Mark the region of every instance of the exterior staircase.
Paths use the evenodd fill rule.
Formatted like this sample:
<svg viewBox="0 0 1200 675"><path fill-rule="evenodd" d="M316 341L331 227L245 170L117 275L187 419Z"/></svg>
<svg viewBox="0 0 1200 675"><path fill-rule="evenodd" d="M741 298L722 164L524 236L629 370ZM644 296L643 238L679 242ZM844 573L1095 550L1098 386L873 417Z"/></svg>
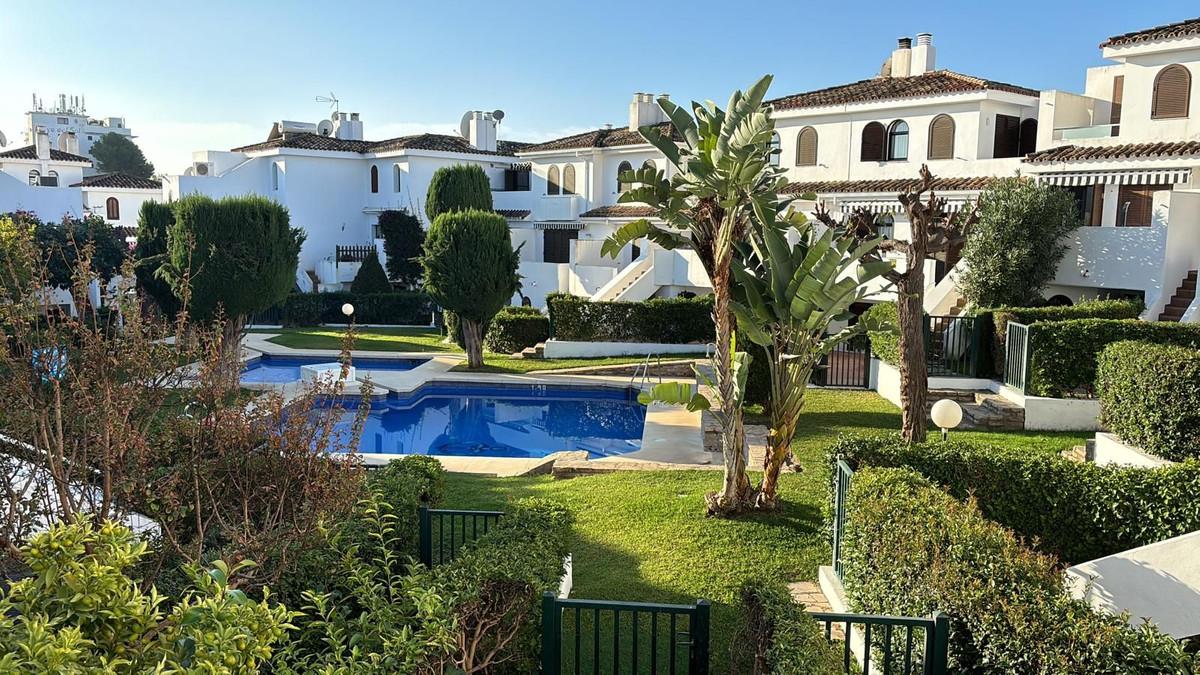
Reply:
<svg viewBox="0 0 1200 675"><path fill-rule="evenodd" d="M521 351L513 354L511 358L518 359L543 359L544 357L545 343L543 342L532 347L528 347Z"/></svg>
<svg viewBox="0 0 1200 675"><path fill-rule="evenodd" d="M958 316L962 314L967 304L967 299L963 296L960 295L958 299L951 307L948 311L949 316Z"/></svg>
<svg viewBox="0 0 1200 675"><path fill-rule="evenodd" d="M962 430L1019 431L1024 429L1025 417L1024 409L999 395L986 391L951 390L947 389L931 389L928 394L927 407L927 416L934 402L943 399L950 399L958 402L963 411L963 420L957 429Z"/></svg>
<svg viewBox="0 0 1200 675"><path fill-rule="evenodd" d="M1179 322L1188 308L1196 298L1198 270L1192 270L1182 281L1175 293L1158 318L1159 321Z"/></svg>

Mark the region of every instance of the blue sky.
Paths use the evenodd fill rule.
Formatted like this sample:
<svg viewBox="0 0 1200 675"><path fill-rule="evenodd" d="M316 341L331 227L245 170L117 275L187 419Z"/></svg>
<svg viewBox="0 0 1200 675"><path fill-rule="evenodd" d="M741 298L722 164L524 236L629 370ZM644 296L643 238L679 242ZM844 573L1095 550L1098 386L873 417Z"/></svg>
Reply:
<svg viewBox="0 0 1200 675"><path fill-rule="evenodd" d="M191 149L223 149L264 139L271 122L280 119L315 121L330 111L313 97L335 91L344 111L361 111L369 140L429 130L451 133L464 109L505 109L501 138L539 140L626 119L628 101L634 91L669 92L674 99L717 99L769 72L775 74L774 96L871 77L894 47L896 37L933 32L939 67L1036 88L1082 89L1085 67L1101 63L1097 45L1106 36L1200 15L1196 0L1065 2L1061 0L914 3L910 12L895 11L897 3L855 2L569 2L368 2L122 2L97 12L95 3L55 2L51 12L44 3L0 1L0 131L19 143L31 92L48 101L60 93L85 94L90 115L124 115L150 159L163 171L178 171L188 164Z"/></svg>

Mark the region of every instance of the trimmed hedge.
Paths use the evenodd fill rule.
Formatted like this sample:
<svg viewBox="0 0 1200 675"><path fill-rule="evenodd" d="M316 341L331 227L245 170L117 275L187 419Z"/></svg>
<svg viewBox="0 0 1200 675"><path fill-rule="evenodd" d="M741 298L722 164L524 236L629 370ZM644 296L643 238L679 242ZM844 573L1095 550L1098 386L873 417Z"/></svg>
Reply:
<svg viewBox="0 0 1200 675"><path fill-rule="evenodd" d="M1007 325L1010 321L1027 325L1040 321L1060 321L1089 318L1112 319L1138 319L1146 307L1141 300L1109 299L1084 301L1070 306L1019 307L1002 307L977 311L976 316L985 318L993 323L994 327L993 355L996 375L1003 375L1006 355L1005 348Z"/></svg>
<svg viewBox="0 0 1200 675"><path fill-rule="evenodd" d="M1094 396L1096 369L1098 356L1108 344L1126 340L1135 340L1200 348L1200 324L1188 324L1171 322L1152 322L1136 320L1078 319L1063 321L1038 321L1030 326L1030 360L1027 393L1036 396L1061 397L1069 395Z"/></svg>
<svg viewBox="0 0 1200 675"><path fill-rule="evenodd" d="M593 302L585 298L563 293L553 293L546 297L553 337L560 340L581 341L643 342L672 344L707 343L714 341L714 326L712 316L712 297L653 299L642 302Z"/></svg>
<svg viewBox="0 0 1200 675"><path fill-rule="evenodd" d="M946 488L959 500L974 495L984 514L1033 542L1039 549L1056 555L1068 564L1084 562L1200 529L1200 461L1190 461L1162 468L1118 467L1075 462L1053 454L956 441L909 444L894 435L862 437L843 437L827 450L831 469L838 458L845 458L851 466L909 467Z"/></svg>
<svg viewBox="0 0 1200 675"><path fill-rule="evenodd" d="M899 334L895 332L874 331L869 333L869 337L872 351L875 356L886 363L898 367L900 362L899 349ZM881 322L885 322L889 325L898 325L898 312L895 302L882 302L874 304L864 312L863 317L875 319Z"/></svg>
<svg viewBox="0 0 1200 675"><path fill-rule="evenodd" d="M512 354L546 341L549 337L549 318L536 308L510 306L502 309L491 321L487 329L484 341L484 348L492 353Z"/></svg>
<svg viewBox="0 0 1200 675"><path fill-rule="evenodd" d="M1174 640L1150 627L1131 628L1124 617L1097 613L1085 601L1071 598L1054 558L1026 550L1004 527L985 518L973 501L960 502L912 470L867 468L856 473L850 489L843 549L844 581L848 601L857 612L901 615L925 615L937 609L952 617L949 650L951 673L1146 673L1183 672L1190 660Z"/></svg>
<svg viewBox="0 0 1200 675"><path fill-rule="evenodd" d="M1101 420L1104 426L1117 434L1127 442L1165 459L1181 461L1191 458L1200 459L1200 350L1145 342L1123 341L1107 346L1098 359L1096 384L1102 407Z"/></svg>
<svg viewBox="0 0 1200 675"><path fill-rule="evenodd" d="M843 673L841 652L821 634L819 625L807 612L804 606L795 602L784 584L777 581L752 581L743 585L739 594L745 621L731 648L732 672L762 675L839 675Z"/></svg>
<svg viewBox="0 0 1200 675"><path fill-rule="evenodd" d="M341 310L343 304L349 302L355 306L354 321L360 324L429 325L432 319L433 306L428 294L415 291L397 291L386 293L356 294L351 292L297 293L288 296L282 307L284 325L290 327L319 325L323 323L343 324L347 321Z"/></svg>

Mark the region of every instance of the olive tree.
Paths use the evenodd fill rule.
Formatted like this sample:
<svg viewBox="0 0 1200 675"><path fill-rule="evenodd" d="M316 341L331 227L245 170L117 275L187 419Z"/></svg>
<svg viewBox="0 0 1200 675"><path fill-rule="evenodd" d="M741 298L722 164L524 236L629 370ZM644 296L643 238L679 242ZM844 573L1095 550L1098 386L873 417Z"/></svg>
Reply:
<svg viewBox="0 0 1200 675"><path fill-rule="evenodd" d="M493 212L472 209L441 214L434 220L426 237L421 263L424 270L424 287L435 302L456 314L460 322L469 368L475 369L483 366L483 328L510 300L518 287L519 253L513 249L507 223L503 217Z"/></svg>

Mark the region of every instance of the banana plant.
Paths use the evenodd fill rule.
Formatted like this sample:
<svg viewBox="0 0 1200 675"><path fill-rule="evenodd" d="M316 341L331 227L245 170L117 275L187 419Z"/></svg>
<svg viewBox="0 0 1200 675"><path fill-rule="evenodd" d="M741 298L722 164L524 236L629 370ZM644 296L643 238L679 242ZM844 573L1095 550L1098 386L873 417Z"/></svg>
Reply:
<svg viewBox="0 0 1200 675"><path fill-rule="evenodd" d="M756 209L771 208L779 201L779 191L787 182L782 170L771 165L775 125L764 99L772 78L768 74L744 92L735 90L724 110L712 102L692 102L690 111L662 97L657 102L670 121L668 132L658 125L639 128L644 139L660 151L673 168L670 174L650 168L621 173L620 180L634 185L619 198L620 203L640 202L652 208L657 222L645 219L632 222L611 235L602 246L602 253L614 258L629 243L644 238L667 249L694 248L711 280L714 298L715 350L713 361L714 412L722 424L721 442L725 473L721 492L707 495L708 511L711 515L733 514L749 506L752 491L746 469L741 401L734 367L740 358L733 343L735 321L730 306L734 244L745 239Z"/></svg>
<svg viewBox="0 0 1200 675"><path fill-rule="evenodd" d="M746 338L765 349L770 371L769 426L762 480L754 496L755 508L774 509L778 503L778 479L783 466L791 461L791 446L812 372L837 345L864 331L889 329L862 317L854 326L830 334L830 327L851 317L850 305L864 300L870 291L868 284L892 270L892 265L872 255L883 239L859 240L828 228L818 228L790 209L782 214L770 207L756 210L755 226L746 241L738 245L738 263L733 266L734 279L732 308L739 327Z"/></svg>

